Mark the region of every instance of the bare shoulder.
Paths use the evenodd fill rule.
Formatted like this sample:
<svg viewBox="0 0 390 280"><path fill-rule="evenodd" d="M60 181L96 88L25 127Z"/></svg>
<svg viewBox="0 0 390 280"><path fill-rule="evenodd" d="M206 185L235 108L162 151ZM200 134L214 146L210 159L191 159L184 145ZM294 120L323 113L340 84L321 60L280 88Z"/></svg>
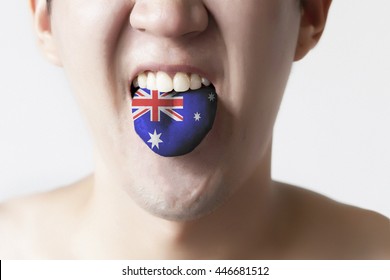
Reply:
<svg viewBox="0 0 390 280"><path fill-rule="evenodd" d="M60 251L58 247L65 244L66 236L70 235L69 229L73 219L82 200L85 195L86 189L81 186L85 184L85 180L80 182L45 193L32 195L8 201L0 205L0 259L21 259L48 258L50 254L46 248L56 251Z"/></svg>
<svg viewBox="0 0 390 280"><path fill-rule="evenodd" d="M293 228L296 233L294 239L297 251L301 252L302 258L339 259L390 259L390 222L389 218L375 212L337 202L320 194L300 188L284 184L278 183L278 187L284 211L288 211L288 218L286 220L290 228Z"/></svg>

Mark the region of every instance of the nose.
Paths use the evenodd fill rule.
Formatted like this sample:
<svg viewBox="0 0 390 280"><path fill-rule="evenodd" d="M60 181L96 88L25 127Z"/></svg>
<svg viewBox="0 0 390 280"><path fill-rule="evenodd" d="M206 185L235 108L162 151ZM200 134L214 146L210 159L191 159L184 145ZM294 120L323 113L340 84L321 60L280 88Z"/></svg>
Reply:
<svg viewBox="0 0 390 280"><path fill-rule="evenodd" d="M208 13L206 7L203 5L202 0L136 0L130 15L130 25L135 29L155 36L171 38L180 37L191 35L196 35L204 31L208 25Z"/></svg>

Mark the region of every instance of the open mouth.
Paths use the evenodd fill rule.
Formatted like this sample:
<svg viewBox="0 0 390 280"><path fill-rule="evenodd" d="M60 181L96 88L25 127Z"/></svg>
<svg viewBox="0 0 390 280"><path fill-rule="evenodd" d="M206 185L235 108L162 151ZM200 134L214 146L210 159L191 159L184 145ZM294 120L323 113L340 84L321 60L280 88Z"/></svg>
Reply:
<svg viewBox="0 0 390 280"><path fill-rule="evenodd" d="M160 71L156 72L148 71L140 74L131 82L131 96L132 100L131 104L132 116L136 133L150 149L157 154L164 157L174 157L184 155L191 152L201 143L213 126L217 108L217 94L214 87L210 81L197 74L191 74L180 72L173 75Z"/></svg>
<svg viewBox="0 0 390 280"><path fill-rule="evenodd" d="M173 75L169 75L168 73L161 71L155 72L151 71L147 71L139 74L131 83L131 97L133 98L138 89L158 90L158 91L163 93L174 92L178 93L187 92L191 90L197 90L203 87L214 87L209 80L199 75L194 73L190 73L178 72Z"/></svg>

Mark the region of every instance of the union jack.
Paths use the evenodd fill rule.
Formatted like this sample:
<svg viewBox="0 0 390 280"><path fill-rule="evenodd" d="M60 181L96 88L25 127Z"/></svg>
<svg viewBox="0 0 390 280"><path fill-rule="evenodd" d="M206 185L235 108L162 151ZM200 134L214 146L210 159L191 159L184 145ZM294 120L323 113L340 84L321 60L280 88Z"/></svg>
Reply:
<svg viewBox="0 0 390 280"><path fill-rule="evenodd" d="M160 122L161 111L171 118L176 121L183 121L184 117L175 110L179 109L183 109L183 96L174 96L174 93L170 92L166 93L159 92L158 90L152 90L138 89L134 96L133 101L132 99L133 117L134 121L150 111L150 121L155 122Z"/></svg>

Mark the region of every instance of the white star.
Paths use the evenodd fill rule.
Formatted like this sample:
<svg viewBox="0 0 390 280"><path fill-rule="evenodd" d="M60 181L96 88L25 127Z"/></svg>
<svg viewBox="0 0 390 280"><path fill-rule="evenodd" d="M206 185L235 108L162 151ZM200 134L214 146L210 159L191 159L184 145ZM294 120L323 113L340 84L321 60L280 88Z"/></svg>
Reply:
<svg viewBox="0 0 390 280"><path fill-rule="evenodd" d="M197 111L194 115L194 117L195 121L199 121L201 118L201 114L198 112Z"/></svg>
<svg viewBox="0 0 390 280"><path fill-rule="evenodd" d="M150 137L151 137L149 141L147 142L152 144L152 149L156 146L158 150L159 148L159 143L160 143L164 142L160 139L160 137L162 133L158 134L157 135L156 131L155 129L153 134L149 133Z"/></svg>
<svg viewBox="0 0 390 280"><path fill-rule="evenodd" d="M210 93L208 96L209 101L211 102L215 100L215 94L214 93Z"/></svg>

